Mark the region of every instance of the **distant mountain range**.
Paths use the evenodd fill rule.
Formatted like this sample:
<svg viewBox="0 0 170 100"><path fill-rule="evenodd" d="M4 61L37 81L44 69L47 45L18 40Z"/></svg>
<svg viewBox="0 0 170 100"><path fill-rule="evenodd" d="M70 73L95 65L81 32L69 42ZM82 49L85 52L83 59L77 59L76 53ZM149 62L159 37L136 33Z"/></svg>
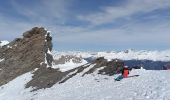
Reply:
<svg viewBox="0 0 170 100"><path fill-rule="evenodd" d="M128 50L122 51L116 52L118 51L102 52L87 52L75 51L71 51L63 52L53 51L53 55L54 59L58 59L62 56L66 56L67 55L76 57L80 57L82 60L82 61L84 60L88 62L90 62L97 58L102 57L103 57L109 61L111 61L113 59L119 59L124 60L125 64L131 67L142 67L148 70L161 70L164 65L170 65L170 50L158 51L150 51L142 50L138 51L130 49ZM66 63L68 64L68 60Z"/></svg>

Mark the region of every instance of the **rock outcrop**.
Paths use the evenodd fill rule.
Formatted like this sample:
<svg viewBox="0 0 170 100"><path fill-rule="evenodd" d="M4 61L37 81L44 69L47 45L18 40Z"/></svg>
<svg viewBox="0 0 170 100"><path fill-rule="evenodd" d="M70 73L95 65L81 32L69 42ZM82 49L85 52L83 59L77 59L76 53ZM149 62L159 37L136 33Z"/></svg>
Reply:
<svg viewBox="0 0 170 100"><path fill-rule="evenodd" d="M49 66L53 65L52 64L52 59L53 61L52 55L51 55L47 52L50 52L52 49L52 38L49 34L48 31L41 27L42 28L34 27L36 28L32 28L31 30L24 33L23 34L23 38L18 38L6 45L1 48L0 49L0 59L4 59L4 60L0 62L0 85L6 84L7 83L18 76L30 71L34 70L35 68L39 68Z"/></svg>
<svg viewBox="0 0 170 100"><path fill-rule="evenodd" d="M77 68L71 70L67 72L68 74L60 81L59 82L59 83L63 83L69 79L80 73L81 73L81 75L82 77L89 74L93 74L96 73L102 75L107 75L112 76L112 75L120 73L124 65L124 62L123 61L118 59L114 59L111 61L106 61L108 60L103 58L105 57L102 57L95 59L92 63L88 63L84 65Z"/></svg>
<svg viewBox="0 0 170 100"><path fill-rule="evenodd" d="M43 28L42 27L40 28L36 27L24 33L23 34L23 38L18 38L8 44L1 47L0 50L0 86L5 84L19 76L28 72L32 72L33 75L31 80L26 84L26 88L33 87L33 91L39 89L52 87L56 83L60 84L75 76L76 75L80 74L82 77L86 75L95 73L103 75L108 75L110 76L120 72L120 69L123 67L124 63L123 61L117 59L111 60L113 61L108 61L102 57L92 61L86 64L81 66L64 72L60 71L60 69L54 69L53 67L53 63L60 64L64 63L66 61L71 59L73 62L78 63L80 62L82 58L72 57L74 56L68 56L62 57L57 61L53 62L53 57L51 52L52 48L52 37L51 37L49 32Z"/></svg>
<svg viewBox="0 0 170 100"><path fill-rule="evenodd" d="M108 61L105 59L103 58L105 57L99 57L101 58L97 58L92 64L94 64L96 65L84 74L88 74L92 73L96 70L98 70L98 74L102 74L111 76L115 74L120 73L123 68L124 64L125 63L121 60L117 59L113 59L112 61Z"/></svg>

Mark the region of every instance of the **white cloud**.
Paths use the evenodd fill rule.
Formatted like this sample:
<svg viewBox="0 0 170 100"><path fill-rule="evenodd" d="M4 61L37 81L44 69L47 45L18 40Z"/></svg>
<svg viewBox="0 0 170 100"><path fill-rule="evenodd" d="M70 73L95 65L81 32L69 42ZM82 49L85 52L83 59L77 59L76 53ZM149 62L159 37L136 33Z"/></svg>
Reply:
<svg viewBox="0 0 170 100"><path fill-rule="evenodd" d="M46 0L43 0L43 6L44 4L43 8L44 6L46 10L50 17L51 16L52 16L56 18L60 18L60 19L64 17L66 17L66 16L68 12L69 6L72 4L70 3L74 0L70 0L66 2L67 1L61 0L51 0L50 2Z"/></svg>
<svg viewBox="0 0 170 100"><path fill-rule="evenodd" d="M70 0L66 2L67 1L61 0L49 0L51 1L43 0L38 1L40 2L34 1L33 3L29 3L32 5L27 5L19 3L21 2L16 1L12 1L11 4L16 11L18 13L22 15L32 21L39 23L47 23L51 22L56 23L54 22L60 23L58 24L64 23L64 22L66 18L68 13L69 13L68 10L70 5L72 5L73 0Z"/></svg>
<svg viewBox="0 0 170 100"><path fill-rule="evenodd" d="M6 12L0 12L0 34L0 40L6 39L10 39L21 36L22 32L24 32L36 26L41 26L49 28L49 30L51 29L55 29L56 27L59 29L59 33L60 31L61 30L65 30L57 27L61 27L59 25L65 22L67 16L67 12L69 7L69 5L71 5L73 0L66 1L60 0L50 0L50 2L46 0L39 0L39 2L35 1L35 3L30 3L31 5L22 4L22 3L16 0L13 0L8 3L11 3L13 9L15 14L11 14L11 16L7 16L6 16ZM57 32L58 32L58 30L54 30ZM7 14L8 15L8 12Z"/></svg>
<svg viewBox="0 0 170 100"><path fill-rule="evenodd" d="M137 23L128 24L128 26L117 28L112 28L106 29L108 28L92 30L91 29L83 30L73 28L71 29L75 31L75 33L73 32L74 33L69 32L70 30L67 32L71 34L68 34L57 36L56 43L70 43L74 44L79 43L84 43L99 44L103 44L107 45L112 44L110 45L119 44L123 46L131 44L131 45L142 44L147 46L153 44L169 44L170 42L169 36L170 37L169 31L170 33L169 24L162 22L164 23L161 23L153 25L152 23L142 24L135 24ZM76 32L80 33L81 34L77 34Z"/></svg>
<svg viewBox="0 0 170 100"><path fill-rule="evenodd" d="M145 13L153 11L157 9L160 9L170 7L170 1L168 0L128 0L127 4L121 6L111 7L113 6L108 7L104 7L101 11L94 13L88 15L78 16L79 19L85 21L89 22L93 25L95 26L98 25L106 24L112 22L117 19L122 18L126 18L130 17L135 14L140 13Z"/></svg>

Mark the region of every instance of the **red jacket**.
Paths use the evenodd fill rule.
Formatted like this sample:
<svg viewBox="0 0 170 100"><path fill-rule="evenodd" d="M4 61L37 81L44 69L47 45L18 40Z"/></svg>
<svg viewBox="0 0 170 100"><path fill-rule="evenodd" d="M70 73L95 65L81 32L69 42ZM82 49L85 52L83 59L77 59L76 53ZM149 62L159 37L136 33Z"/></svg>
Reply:
<svg viewBox="0 0 170 100"><path fill-rule="evenodd" d="M163 68L163 70L170 70L170 68Z"/></svg>
<svg viewBox="0 0 170 100"><path fill-rule="evenodd" d="M122 72L123 77L126 78L127 78L129 73L129 69L128 68L124 68Z"/></svg>
<svg viewBox="0 0 170 100"><path fill-rule="evenodd" d="M170 65L166 66L163 66L162 70L170 70Z"/></svg>

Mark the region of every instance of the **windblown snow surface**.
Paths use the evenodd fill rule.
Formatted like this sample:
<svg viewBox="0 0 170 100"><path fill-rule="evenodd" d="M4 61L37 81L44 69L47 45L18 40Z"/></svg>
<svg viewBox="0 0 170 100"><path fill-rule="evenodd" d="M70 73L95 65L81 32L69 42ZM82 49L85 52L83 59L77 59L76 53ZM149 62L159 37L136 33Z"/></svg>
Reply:
<svg viewBox="0 0 170 100"><path fill-rule="evenodd" d="M93 73L94 74L85 75L84 77L80 77L83 73L80 73L71 79L62 84L57 84L50 88L38 90L39 91L30 92L32 88L25 89L24 87L27 81L28 82L31 78L32 74L31 73L27 73L15 79L7 84L0 87L0 100L170 100L170 92L169 87L170 89L170 77L169 79L170 74L169 71L150 71L142 69L137 69L139 70L133 70L130 72L130 77L124 79L120 81L114 81L114 78L118 76L119 75L111 76L100 75ZM135 76L133 75L140 75L137 77L131 77L131 76Z"/></svg>

